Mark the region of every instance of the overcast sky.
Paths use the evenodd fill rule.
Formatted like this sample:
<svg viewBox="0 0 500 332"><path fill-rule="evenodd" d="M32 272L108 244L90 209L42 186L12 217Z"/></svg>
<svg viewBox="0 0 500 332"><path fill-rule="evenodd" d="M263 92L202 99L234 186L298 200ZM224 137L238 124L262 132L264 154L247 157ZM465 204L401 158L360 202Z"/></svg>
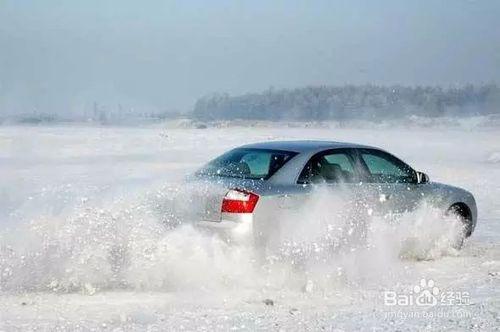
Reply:
<svg viewBox="0 0 500 332"><path fill-rule="evenodd" d="M355 83L408 84L462 84L466 82L491 82L500 80L500 0L393 0L241 1L232 0L124 1L89 0L81 1L62 1L0 0L0 112L42 111L78 112L96 101L107 105L122 103L125 107L190 110L198 97L213 92L237 94L265 89L313 85Z"/></svg>

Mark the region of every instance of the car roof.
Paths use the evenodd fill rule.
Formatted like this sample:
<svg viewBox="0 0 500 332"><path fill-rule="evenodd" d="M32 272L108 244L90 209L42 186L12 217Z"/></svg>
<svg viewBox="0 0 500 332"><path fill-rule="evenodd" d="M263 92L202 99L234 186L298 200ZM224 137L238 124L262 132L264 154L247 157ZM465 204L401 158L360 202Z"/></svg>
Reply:
<svg viewBox="0 0 500 332"><path fill-rule="evenodd" d="M264 149L281 150L290 151L300 153L315 151L319 151L328 149L347 148L374 148L374 147L352 143L346 142L329 141L315 140L291 140L289 141L271 141L248 144L240 147L243 148Z"/></svg>

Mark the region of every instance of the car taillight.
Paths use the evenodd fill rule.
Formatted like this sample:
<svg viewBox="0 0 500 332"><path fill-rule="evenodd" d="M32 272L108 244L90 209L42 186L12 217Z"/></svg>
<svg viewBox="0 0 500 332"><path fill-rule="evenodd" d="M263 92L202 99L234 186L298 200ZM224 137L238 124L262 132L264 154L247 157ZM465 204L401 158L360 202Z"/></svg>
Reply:
<svg viewBox="0 0 500 332"><path fill-rule="evenodd" d="M253 193L246 191L238 189L230 189L226 194L222 202L221 212L226 213L252 213L259 199L259 196Z"/></svg>

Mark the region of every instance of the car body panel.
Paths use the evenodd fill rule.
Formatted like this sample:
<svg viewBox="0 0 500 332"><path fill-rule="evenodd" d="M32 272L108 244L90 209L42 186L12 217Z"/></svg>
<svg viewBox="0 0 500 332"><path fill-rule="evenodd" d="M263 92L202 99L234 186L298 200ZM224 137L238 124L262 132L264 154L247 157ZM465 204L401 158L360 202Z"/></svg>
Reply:
<svg viewBox="0 0 500 332"><path fill-rule="evenodd" d="M384 150L369 146L349 143L322 141L275 141L245 145L240 148L284 150L297 153L267 180L253 180L237 178L211 177L196 176L191 179L217 188L206 194L206 209L211 212L202 214L198 227L213 228L233 235L241 230L247 230L255 241L269 241L271 234L276 234L286 221L301 213L301 209L306 206L318 188L340 196L355 203L358 208L362 206L363 213L379 215L399 214L415 210L425 199L430 205L445 211L454 204L461 203L466 205L470 210L472 222L471 229L475 228L477 217L477 209L473 194L463 189L435 182L419 183L367 183L361 181L357 183L301 184L297 182L300 174L310 159L317 154L329 150L345 150L362 151L359 149L370 149L384 152L392 156ZM227 214L220 211L221 202L228 190L235 188L242 189L255 193L260 197L253 213L247 214Z"/></svg>

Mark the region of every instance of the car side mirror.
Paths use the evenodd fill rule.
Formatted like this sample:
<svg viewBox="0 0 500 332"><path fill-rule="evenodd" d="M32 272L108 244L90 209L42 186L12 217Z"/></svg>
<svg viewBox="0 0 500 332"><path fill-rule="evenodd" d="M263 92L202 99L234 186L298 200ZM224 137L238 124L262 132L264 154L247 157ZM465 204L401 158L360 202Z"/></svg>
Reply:
<svg viewBox="0 0 500 332"><path fill-rule="evenodd" d="M417 177L417 183L420 184L428 183L430 181L429 176L425 173L417 171L416 173Z"/></svg>

